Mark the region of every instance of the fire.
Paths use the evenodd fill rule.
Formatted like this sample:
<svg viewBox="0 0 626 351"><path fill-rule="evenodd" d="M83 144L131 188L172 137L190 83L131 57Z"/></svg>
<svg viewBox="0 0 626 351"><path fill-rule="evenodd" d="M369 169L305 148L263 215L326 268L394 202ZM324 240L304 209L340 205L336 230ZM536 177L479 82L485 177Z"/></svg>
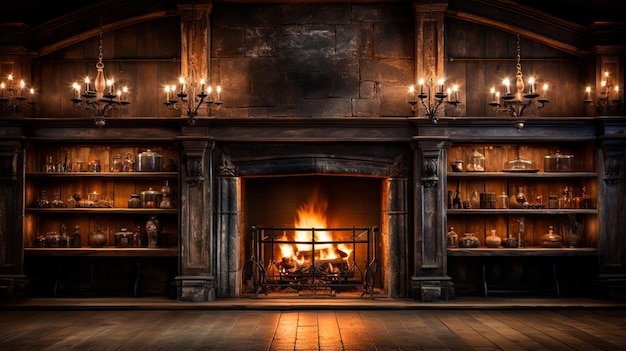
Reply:
<svg viewBox="0 0 626 351"><path fill-rule="evenodd" d="M309 199L298 208L294 221L294 227L307 230L295 231L293 241L305 242L307 243L289 244L284 244L280 245L282 257L290 259L296 262L300 265L311 258L312 253L316 260L322 260L347 259L352 252L351 248L344 244L337 244L331 243L333 239L332 231L321 230L329 227L326 215L328 207L328 201L317 189L309 198ZM311 240L312 230L315 230L314 240L315 238L315 253L311 252L314 245L308 244Z"/></svg>

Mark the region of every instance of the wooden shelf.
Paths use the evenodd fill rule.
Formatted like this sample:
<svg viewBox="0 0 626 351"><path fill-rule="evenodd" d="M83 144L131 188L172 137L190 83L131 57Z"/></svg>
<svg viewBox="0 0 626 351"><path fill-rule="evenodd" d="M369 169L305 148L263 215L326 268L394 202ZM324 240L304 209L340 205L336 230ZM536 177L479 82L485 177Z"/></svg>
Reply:
<svg viewBox="0 0 626 351"><path fill-rule="evenodd" d="M118 178L141 179L156 179L173 178L178 177L178 172L26 172L26 178L57 178L55 179L64 178Z"/></svg>
<svg viewBox="0 0 626 351"><path fill-rule="evenodd" d="M175 209L147 208L100 208L90 207L88 208L29 208L25 209L25 213L62 213L66 214L70 213L81 214L177 214L179 210Z"/></svg>
<svg viewBox="0 0 626 351"><path fill-rule="evenodd" d="M448 209L447 212L449 214L475 215L496 214L511 214L518 215L541 214L583 214L597 214L597 209Z"/></svg>
<svg viewBox="0 0 626 351"><path fill-rule="evenodd" d="M25 256L52 257L176 257L178 254L178 247L166 248L123 248L111 247L93 248L83 247L81 248L25 248L24 251Z"/></svg>
<svg viewBox="0 0 626 351"><path fill-rule="evenodd" d="M543 178L541 179L550 178L596 178L598 175L594 172L536 172L532 173L522 172L448 172L447 175L448 179L472 179L495 178L502 178L506 179L513 178Z"/></svg>
<svg viewBox="0 0 626 351"><path fill-rule="evenodd" d="M477 248L448 248L447 251L448 256L482 257L505 257L509 256L524 257L530 257L534 256L538 257L559 256L592 256L598 254L598 249L594 248L571 248L567 247L557 248L530 247L522 248L494 248L481 247Z"/></svg>

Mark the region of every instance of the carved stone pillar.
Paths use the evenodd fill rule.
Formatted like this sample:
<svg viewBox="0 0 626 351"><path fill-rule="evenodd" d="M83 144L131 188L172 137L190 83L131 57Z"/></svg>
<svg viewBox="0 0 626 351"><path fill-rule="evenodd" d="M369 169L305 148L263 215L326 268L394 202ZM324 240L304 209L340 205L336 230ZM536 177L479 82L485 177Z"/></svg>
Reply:
<svg viewBox="0 0 626 351"><path fill-rule="evenodd" d="M219 297L237 297L241 290L239 285L241 281L238 269L238 243L243 242L235 233L240 233L238 229L239 214L238 210L239 206L239 192L238 179L235 175L235 167L230 161L227 155L222 154L217 169L216 185L217 201L216 205L217 249L216 256L217 260L218 294ZM244 230L244 234L250 233Z"/></svg>
<svg viewBox="0 0 626 351"><path fill-rule="evenodd" d="M598 239L599 261L599 282L605 290L604 295L613 298L626 298L626 239L624 235L626 231L626 199L624 187L626 183L625 177L626 161L626 140L624 136L626 125L623 121L615 123L606 122L604 126L605 133L600 156L600 180L598 197L600 202L598 207L599 213L599 232Z"/></svg>
<svg viewBox="0 0 626 351"><path fill-rule="evenodd" d="M179 300L194 302L210 301L215 299L215 269L213 260L215 249L215 242L213 228L213 212L211 187L213 182L211 170L212 144L208 137L196 136L181 137L182 162L183 168L181 172L181 216L179 254L179 275L176 279Z"/></svg>
<svg viewBox="0 0 626 351"><path fill-rule="evenodd" d="M453 282L447 274L446 234L445 227L446 181L444 173L446 161L446 152L449 142L425 137L417 139L417 148L414 153L415 161L415 200L414 267L414 274L411 279L412 298L425 302L430 302L450 299L453 295Z"/></svg>
<svg viewBox="0 0 626 351"><path fill-rule="evenodd" d="M381 232L381 235L386 236L389 247L387 251L391 253L387 258L388 276L388 293L390 297L395 297L406 296L408 287L406 277L408 276L407 269L408 250L410 250L410 246L407 238L410 226L409 220L410 216L409 210L410 206L410 184L409 180L410 170L408 166L410 164L410 155L406 154L401 154L395 161L392 168L388 182L387 200L388 203L386 217L388 233Z"/></svg>

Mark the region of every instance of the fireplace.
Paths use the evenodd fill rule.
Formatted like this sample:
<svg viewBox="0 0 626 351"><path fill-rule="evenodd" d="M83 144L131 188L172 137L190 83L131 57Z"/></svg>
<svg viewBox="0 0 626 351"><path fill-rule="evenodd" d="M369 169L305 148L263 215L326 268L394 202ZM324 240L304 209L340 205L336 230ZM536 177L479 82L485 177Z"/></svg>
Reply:
<svg viewBox="0 0 626 351"><path fill-rule="evenodd" d="M249 178L242 180L242 189L244 228L250 228L250 235L243 236L241 248L245 259L242 268L242 294L282 296L291 293L302 295L318 295L357 294L373 297L375 292L385 291L380 266L383 245L378 246L379 227L383 219L387 189L385 179L373 177L337 176L301 176Z"/></svg>
<svg viewBox="0 0 626 351"><path fill-rule="evenodd" d="M229 297L254 296L299 296L313 294L335 296L408 296L409 274L410 229L408 220L412 196L409 181L412 150L406 143L322 142L296 140L289 142L270 142L260 143L230 142L216 143L213 154L217 200L215 222L218 243L214 255L216 262L216 295ZM338 258L323 258L318 250L327 243L336 247ZM294 256L278 253L284 243L300 249ZM302 218L307 210L323 217L321 221ZM307 260L296 265L297 260Z"/></svg>

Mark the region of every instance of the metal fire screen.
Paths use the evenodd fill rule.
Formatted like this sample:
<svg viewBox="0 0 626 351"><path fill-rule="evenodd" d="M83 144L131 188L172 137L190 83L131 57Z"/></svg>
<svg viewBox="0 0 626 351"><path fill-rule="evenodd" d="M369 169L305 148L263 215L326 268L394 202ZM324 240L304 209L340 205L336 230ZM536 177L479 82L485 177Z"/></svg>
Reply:
<svg viewBox="0 0 626 351"><path fill-rule="evenodd" d="M376 270L376 242L378 227L325 228L297 228L252 226L251 256L244 264L242 275L245 291L254 291L257 296L261 293L267 295L272 291L298 292L307 291L312 294L324 290L332 293L363 288L361 296L368 294L373 298L374 290L374 278Z"/></svg>

